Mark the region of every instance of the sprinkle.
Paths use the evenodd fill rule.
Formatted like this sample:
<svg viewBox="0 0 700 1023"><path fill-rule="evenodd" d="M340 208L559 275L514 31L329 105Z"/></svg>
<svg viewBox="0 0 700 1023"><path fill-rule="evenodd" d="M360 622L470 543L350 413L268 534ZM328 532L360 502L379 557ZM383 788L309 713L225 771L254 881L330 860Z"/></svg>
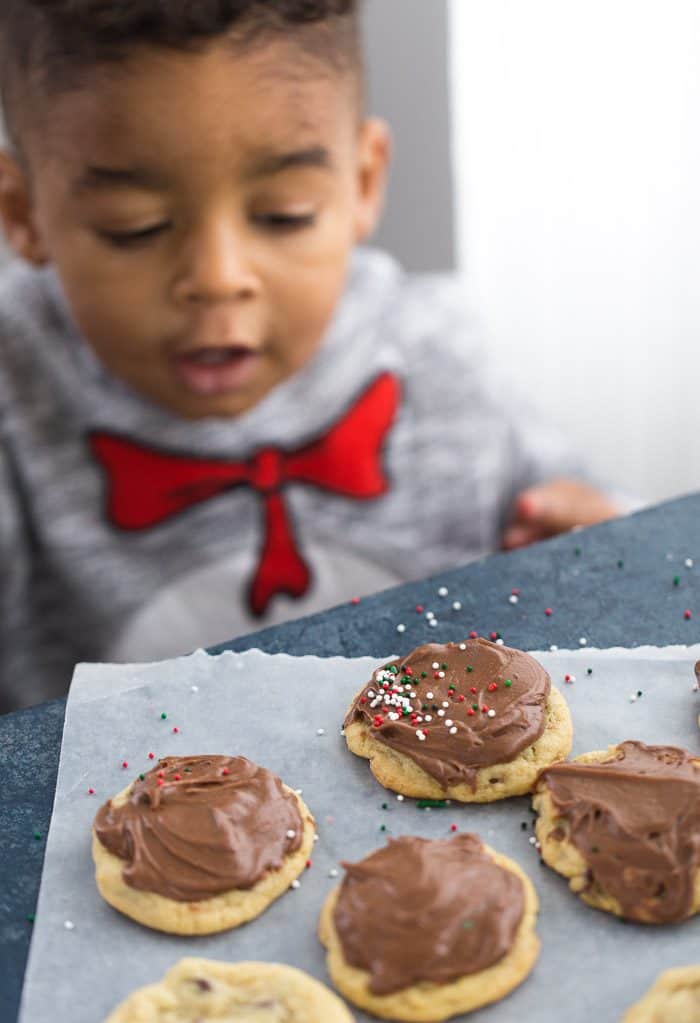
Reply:
<svg viewBox="0 0 700 1023"><path fill-rule="evenodd" d="M420 604L417 604L415 608L416 613L420 614L424 612L424 606Z"/></svg>
<svg viewBox="0 0 700 1023"><path fill-rule="evenodd" d="M620 570L621 569L624 567L624 561L620 559L619 561L618 559L617 566Z"/></svg>
<svg viewBox="0 0 700 1023"><path fill-rule="evenodd" d="M27 921L31 923L34 923L35 919L35 914L32 913L27 915Z"/></svg>
<svg viewBox="0 0 700 1023"><path fill-rule="evenodd" d="M93 795L95 794L95 790L93 787L89 787L88 790L87 789L89 795Z"/></svg>
<svg viewBox="0 0 700 1023"><path fill-rule="evenodd" d="M191 687L191 692L196 693L199 691L199 687L195 685L194 685L192 686Z"/></svg>
<svg viewBox="0 0 700 1023"><path fill-rule="evenodd" d="M230 773L229 769L226 767L225 766L222 770L222 776L228 776Z"/></svg>
<svg viewBox="0 0 700 1023"><path fill-rule="evenodd" d="M397 633L403 633L407 630L405 624L401 623L396 626L396 629Z"/></svg>
<svg viewBox="0 0 700 1023"><path fill-rule="evenodd" d="M487 716L490 718L494 718L496 715L496 711L493 709L491 709L487 711Z"/></svg>
<svg viewBox="0 0 700 1023"><path fill-rule="evenodd" d="M66 930L72 930L75 928L75 924L70 920L66 920L63 925Z"/></svg>
<svg viewBox="0 0 700 1023"><path fill-rule="evenodd" d="M416 804L418 809L437 808L443 808L447 805L447 801L443 799L419 799Z"/></svg>
<svg viewBox="0 0 700 1023"><path fill-rule="evenodd" d="M529 841L529 842L531 845L535 845L537 841L536 836L530 836Z"/></svg>
<svg viewBox="0 0 700 1023"><path fill-rule="evenodd" d="M290 887L295 890L300 888L300 883L298 879L296 879L291 882L291 886Z"/></svg>
<svg viewBox="0 0 700 1023"><path fill-rule="evenodd" d="M493 682L487 686L489 692L491 692L496 691L497 687L497 683Z"/></svg>
<svg viewBox="0 0 700 1023"><path fill-rule="evenodd" d="M493 630L490 634L490 638L493 642L494 641L498 638L498 633L494 631Z"/></svg>
<svg viewBox="0 0 700 1023"><path fill-rule="evenodd" d="M466 669L467 673L473 673L473 666L469 665L468 665Z"/></svg>
<svg viewBox="0 0 700 1023"><path fill-rule="evenodd" d="M579 640L579 645L582 646L586 646L588 641L586 637L580 637Z"/></svg>
<svg viewBox="0 0 700 1023"><path fill-rule="evenodd" d="M457 734L458 729L457 728L456 726L452 726L449 730L450 734Z"/></svg>
<svg viewBox="0 0 700 1023"><path fill-rule="evenodd" d="M446 727L450 728L451 726L452 728L453 723L452 719L446 718L444 723Z"/></svg>
<svg viewBox="0 0 700 1023"><path fill-rule="evenodd" d="M504 641L500 636L495 640L496 645L500 646L504 646Z"/></svg>
<svg viewBox="0 0 700 1023"><path fill-rule="evenodd" d="M694 563L692 558L686 558L684 562L685 567L688 568L692 568Z"/></svg>
<svg viewBox="0 0 700 1023"><path fill-rule="evenodd" d="M286 831L286 836L288 839L292 839L296 837L296 831L292 829L290 829Z"/></svg>
<svg viewBox="0 0 700 1023"><path fill-rule="evenodd" d="M459 648L461 651L465 651L466 649L466 645L465 643L461 643L459 644Z"/></svg>
<svg viewBox="0 0 700 1023"><path fill-rule="evenodd" d="M438 589L438 596L443 597L443 598L447 596L449 592L447 587L443 586Z"/></svg>
<svg viewBox="0 0 700 1023"><path fill-rule="evenodd" d="M397 797L397 801L401 802L405 800L404 799L405 797L401 794L397 794L396 799Z"/></svg>
<svg viewBox="0 0 700 1023"><path fill-rule="evenodd" d="M433 670L436 670L440 668L440 663L436 661L437 662L432 662L431 666Z"/></svg>
<svg viewBox="0 0 700 1023"><path fill-rule="evenodd" d="M630 703L636 702L637 698L637 697L636 693L631 693L629 696L629 702L632 702Z"/></svg>
<svg viewBox="0 0 700 1023"><path fill-rule="evenodd" d="M545 616L550 617L553 613L552 608L548 607L544 609L544 612Z"/></svg>
<svg viewBox="0 0 700 1023"><path fill-rule="evenodd" d="M577 556L577 557L581 555L581 548L577 546L574 550L575 556Z"/></svg>
<svg viewBox="0 0 700 1023"><path fill-rule="evenodd" d="M464 920L461 926L465 929L471 929L473 926L473 921L469 920Z"/></svg>
<svg viewBox="0 0 700 1023"><path fill-rule="evenodd" d="M431 627L436 627L438 624L438 620L434 618L427 623Z"/></svg>
<svg viewBox="0 0 700 1023"><path fill-rule="evenodd" d="M168 719L167 718L167 714L166 712L162 712L160 716L162 720Z"/></svg>
<svg viewBox="0 0 700 1023"><path fill-rule="evenodd" d="M42 836L40 832L36 829L33 834L34 839L38 841L39 840L41 840Z"/></svg>
<svg viewBox="0 0 700 1023"><path fill-rule="evenodd" d="M512 687L512 680L510 679L506 679L504 683L505 687L509 688Z"/></svg>
<svg viewBox="0 0 700 1023"><path fill-rule="evenodd" d="M355 606L359 604L361 602L361 598L356 596L352 598L351 599L351 604Z"/></svg>
<svg viewBox="0 0 700 1023"><path fill-rule="evenodd" d="M176 726L174 726L172 730L174 734L178 734L179 732L179 728Z"/></svg>
<svg viewBox="0 0 700 1023"><path fill-rule="evenodd" d="M325 734L325 729L323 728L318 728L316 732L317 736L321 736Z"/></svg>
<svg viewBox="0 0 700 1023"><path fill-rule="evenodd" d="M148 755L148 759L153 760L155 755L154 754L153 752L149 752Z"/></svg>
<svg viewBox="0 0 700 1023"><path fill-rule="evenodd" d="M575 676L568 674L567 673L564 677L564 682L567 683L571 683L575 682Z"/></svg>
<svg viewBox="0 0 700 1023"><path fill-rule="evenodd" d="M379 830L382 832L386 832L387 830L387 828L385 824L381 824Z"/></svg>
<svg viewBox="0 0 700 1023"><path fill-rule="evenodd" d="M453 611L458 612L458 611L462 610L462 606L461 602L457 601L452 602L452 607Z"/></svg>
<svg viewBox="0 0 700 1023"><path fill-rule="evenodd" d="M511 594L508 599L510 603L514 605L518 603L519 599L517 595L513 594Z"/></svg>
<svg viewBox="0 0 700 1023"><path fill-rule="evenodd" d="M310 869L312 866L312 860L310 859L308 859L305 864L306 869Z"/></svg>
<svg viewBox="0 0 700 1023"><path fill-rule="evenodd" d="M467 714L469 716L474 716L475 712L475 711L471 706L469 709L468 707Z"/></svg>
<svg viewBox="0 0 700 1023"><path fill-rule="evenodd" d="M684 612L684 618L685 620L689 620L692 618L692 614L691 610L687 609Z"/></svg>
<svg viewBox="0 0 700 1023"><path fill-rule="evenodd" d="M125 769L129 766L127 761L125 760L124 760L121 765L123 769Z"/></svg>
<svg viewBox="0 0 700 1023"><path fill-rule="evenodd" d="M674 576L673 579L673 586L677 588L680 584L680 577L678 576Z"/></svg>
<svg viewBox="0 0 700 1023"><path fill-rule="evenodd" d="M456 832L458 830L458 826L454 823L450 825L450 829L452 832Z"/></svg>
<svg viewBox="0 0 700 1023"><path fill-rule="evenodd" d="M469 638L472 639L476 639L478 638L478 634L475 630L471 630L469 634Z"/></svg>
<svg viewBox="0 0 700 1023"><path fill-rule="evenodd" d="M523 821L522 823L521 821L521 830L525 832L528 828L528 823L527 821Z"/></svg>
<svg viewBox="0 0 700 1023"><path fill-rule="evenodd" d="M593 670L590 666L588 669L587 667L587 675L589 676L593 674Z"/></svg>
<svg viewBox="0 0 700 1023"><path fill-rule="evenodd" d="M434 695L432 691L428 691L426 694L426 698L429 699L433 699L434 697Z"/></svg>
<svg viewBox="0 0 700 1023"><path fill-rule="evenodd" d="M425 615L426 620L430 621L431 620L435 618L435 614L431 611L427 611Z"/></svg>
<svg viewBox="0 0 700 1023"><path fill-rule="evenodd" d="M145 781L145 774L141 773L139 775L139 780L143 781L144 779ZM177 778L179 781L179 776L178 774Z"/></svg>
<svg viewBox="0 0 700 1023"><path fill-rule="evenodd" d="M557 652L559 648L558 649L558 645L554 644L551 644L549 648L550 652Z"/></svg>
<svg viewBox="0 0 700 1023"><path fill-rule="evenodd" d="M423 729L418 729L415 733L419 741L425 741L426 737L426 733Z"/></svg>
<svg viewBox="0 0 700 1023"><path fill-rule="evenodd" d="M636 694L638 698L641 698L643 694L643 691L639 690L637 690L637 694Z"/></svg>
<svg viewBox="0 0 700 1023"><path fill-rule="evenodd" d="M339 872L336 868L331 868L328 872L328 876L331 878L335 878L338 876Z"/></svg>

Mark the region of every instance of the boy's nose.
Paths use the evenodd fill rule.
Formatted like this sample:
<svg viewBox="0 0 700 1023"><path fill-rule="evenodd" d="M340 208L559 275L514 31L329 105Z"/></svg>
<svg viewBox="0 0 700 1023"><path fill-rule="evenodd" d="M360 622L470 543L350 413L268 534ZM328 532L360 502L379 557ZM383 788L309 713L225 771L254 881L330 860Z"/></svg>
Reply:
<svg viewBox="0 0 700 1023"><path fill-rule="evenodd" d="M260 287L258 276L245 255L246 246L228 226L216 224L201 232L189 249L184 266L175 286L175 296L178 301L192 303L218 303L255 297Z"/></svg>

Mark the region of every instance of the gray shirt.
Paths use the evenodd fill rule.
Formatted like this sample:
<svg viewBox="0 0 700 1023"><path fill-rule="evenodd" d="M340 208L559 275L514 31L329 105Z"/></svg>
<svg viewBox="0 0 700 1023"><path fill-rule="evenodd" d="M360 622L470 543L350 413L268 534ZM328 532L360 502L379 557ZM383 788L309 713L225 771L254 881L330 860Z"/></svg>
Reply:
<svg viewBox="0 0 700 1023"><path fill-rule="evenodd" d="M461 281L445 276L409 276L387 255L362 248L354 254L346 290L322 345L310 363L239 418L186 421L153 404L105 372L74 328L54 272L12 264L0 282L0 711L26 705L65 693L76 660L145 660L174 655L468 561L495 549L515 493L525 486L554 475L582 473L560 436L545 425L490 365L475 326L465 311ZM104 466L95 459L89 439L98 430L175 457L242 463L267 446L292 453L324 436L385 373L400 385L399 408L378 453L387 485L384 493L361 500L328 487L291 480L280 491L297 548L310 569L310 584L302 596L275 595L261 617L252 612L247 594L266 537L264 496L253 486L226 487L151 525L125 531L111 520Z"/></svg>

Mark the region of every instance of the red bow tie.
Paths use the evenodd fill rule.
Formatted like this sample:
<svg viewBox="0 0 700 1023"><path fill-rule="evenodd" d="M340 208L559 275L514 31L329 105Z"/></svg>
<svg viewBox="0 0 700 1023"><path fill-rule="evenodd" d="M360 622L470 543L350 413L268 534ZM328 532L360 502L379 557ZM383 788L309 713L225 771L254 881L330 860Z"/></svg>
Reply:
<svg viewBox="0 0 700 1023"><path fill-rule="evenodd" d="M263 498L265 526L261 556L249 590L250 607L255 615L263 614L273 596L285 592L297 598L307 591L311 578L309 569L297 548L281 490L289 483L310 484L359 501L381 496L388 488L380 460L382 444L398 408L399 386L395 377L388 373L380 375L346 414L326 435L293 452L264 447L244 463L188 457L157 451L107 432L92 432L89 439L92 452L106 471L108 483L108 517L112 524L124 530L145 530L199 503L243 484L256 490Z"/></svg>

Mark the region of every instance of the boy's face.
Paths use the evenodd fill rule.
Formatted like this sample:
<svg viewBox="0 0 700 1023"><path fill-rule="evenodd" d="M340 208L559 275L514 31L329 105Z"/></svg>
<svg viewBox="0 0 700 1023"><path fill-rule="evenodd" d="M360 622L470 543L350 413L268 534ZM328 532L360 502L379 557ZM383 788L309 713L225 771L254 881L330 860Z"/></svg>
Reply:
<svg viewBox="0 0 700 1023"><path fill-rule="evenodd" d="M80 331L106 367L144 395L184 417L235 416L254 406L274 387L304 365L317 350L343 288L350 248L372 230L379 212L388 145L385 129L378 121L359 123L353 75L322 70L291 43L275 40L241 57L219 40L197 55L143 48L124 63L97 71L81 89L50 99L40 125L29 126L23 139L29 179L25 231L17 230L18 201L3 210L10 240L33 237L32 257L54 263Z"/></svg>

